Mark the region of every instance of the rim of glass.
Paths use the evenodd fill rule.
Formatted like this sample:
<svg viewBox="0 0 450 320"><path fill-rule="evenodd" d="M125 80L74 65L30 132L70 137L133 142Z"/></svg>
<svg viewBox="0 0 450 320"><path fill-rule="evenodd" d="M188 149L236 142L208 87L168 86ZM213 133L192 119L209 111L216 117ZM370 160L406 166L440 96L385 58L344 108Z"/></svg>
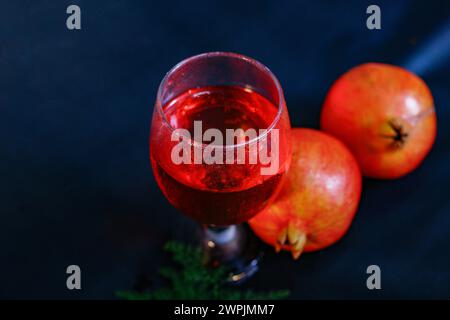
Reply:
<svg viewBox="0 0 450 320"><path fill-rule="evenodd" d="M251 64L260 70L268 74L275 85L277 91L278 101L278 108L277 113L270 125L265 129L264 133L258 135L250 140L236 144L228 145L215 145L214 148L235 148L253 144L266 137L278 123L281 117L283 110L284 98L281 86L278 80L271 70L268 67L256 60L247 56L241 54L229 52L215 51L217 52L208 52L195 55L185 59L178 63L168 71L162 80L158 88L156 107L163 121L172 132L179 128L173 127L168 120L163 110L162 99L162 92L170 75L177 71L181 67L196 60L212 57L226 57L239 59ZM201 143L192 138L189 139L189 144L195 147L196 146L205 147L209 145Z"/></svg>

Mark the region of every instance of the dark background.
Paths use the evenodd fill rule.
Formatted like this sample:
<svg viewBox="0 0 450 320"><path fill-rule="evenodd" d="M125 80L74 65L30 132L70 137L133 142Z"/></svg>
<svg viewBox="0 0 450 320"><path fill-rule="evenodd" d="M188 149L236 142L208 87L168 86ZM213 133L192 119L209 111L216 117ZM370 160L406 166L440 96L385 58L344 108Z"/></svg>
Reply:
<svg viewBox="0 0 450 320"><path fill-rule="evenodd" d="M269 249L260 271L246 286L256 290L290 289L294 298L450 298L450 164L450 91L450 1L375 1L382 9L382 30L369 31L366 27L366 8L372 2L358 1L151 1L145 0L47 1L1 0L0 7L0 298L113 298L115 290L130 289L147 278L155 285L157 267L168 261L161 248L168 239L194 240L195 223L171 208L154 181L148 159L148 133L157 88L166 71L184 58L207 51L231 51L246 54L266 64L277 76L283 86L292 124L296 126L317 127L321 104L332 81L352 66L369 61L388 62L406 67L424 78L434 95L438 120L438 135L433 150L420 168L405 178L395 181L365 180L360 209L348 234L337 244L321 252L306 254L295 263L288 254L276 255ZM82 291L66 290L66 267L71 264L81 265L82 273ZM69 31L66 27L66 7L77 3L82 9L82 31ZM366 287L366 267L372 264L380 265L382 272L382 291L369 291Z"/></svg>

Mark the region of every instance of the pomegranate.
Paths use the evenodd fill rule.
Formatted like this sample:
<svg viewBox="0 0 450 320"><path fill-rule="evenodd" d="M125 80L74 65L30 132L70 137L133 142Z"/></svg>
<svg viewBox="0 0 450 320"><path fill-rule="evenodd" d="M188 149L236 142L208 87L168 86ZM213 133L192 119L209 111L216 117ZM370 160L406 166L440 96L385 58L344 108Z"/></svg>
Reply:
<svg viewBox="0 0 450 320"><path fill-rule="evenodd" d="M343 236L349 227L357 209L360 197L362 185L362 179L359 167L353 156L344 144L335 138L327 134L316 130L300 128L294 128L292 132L292 162L282 188L273 203L249 221L250 226L256 235L265 242L275 247L276 251L285 250L291 251L293 258L296 259L304 252L319 250L333 244Z"/></svg>
<svg viewBox="0 0 450 320"><path fill-rule="evenodd" d="M364 175L372 178L391 179L401 177L414 170L424 159L430 150L434 142L436 134L436 118L432 96L427 86L419 77L404 69L391 65L376 63L368 63L356 67L344 74L333 84L326 97L321 114L321 129L339 138L350 148L358 161Z"/></svg>

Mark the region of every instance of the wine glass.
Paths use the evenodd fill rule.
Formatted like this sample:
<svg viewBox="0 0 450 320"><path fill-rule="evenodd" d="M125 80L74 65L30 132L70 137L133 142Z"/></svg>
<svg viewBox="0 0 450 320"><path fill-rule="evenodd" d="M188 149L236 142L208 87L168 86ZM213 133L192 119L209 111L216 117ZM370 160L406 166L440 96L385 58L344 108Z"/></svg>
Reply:
<svg viewBox="0 0 450 320"><path fill-rule="evenodd" d="M269 204L279 190L290 163L290 124L282 89L277 79L267 67L251 58L239 54L222 52L212 52L198 55L182 61L169 71L160 84L154 109L150 135L150 156L152 168L158 185L169 202L183 213L205 226L202 241L210 263L214 265L226 263L232 270L229 281L240 282L258 270L258 255L249 256L244 253L249 241L243 224Z"/></svg>

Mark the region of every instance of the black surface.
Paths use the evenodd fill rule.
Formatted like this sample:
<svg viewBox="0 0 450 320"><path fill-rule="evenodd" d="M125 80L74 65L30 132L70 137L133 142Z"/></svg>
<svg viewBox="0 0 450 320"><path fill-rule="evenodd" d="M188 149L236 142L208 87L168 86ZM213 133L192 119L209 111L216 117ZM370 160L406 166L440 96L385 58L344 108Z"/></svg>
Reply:
<svg viewBox="0 0 450 320"><path fill-rule="evenodd" d="M270 251L263 262L261 271L246 286L256 289L290 289L294 298L450 298L450 205L449 201L450 165L449 141L450 135L450 1L377 1L382 10L382 30L370 31L365 27L367 1L307 1L124 1L0 1L0 215L0 298L112 298L116 289L131 289L137 280L140 284L156 279L156 270L165 259L160 246L168 239L194 240L195 223L181 215L167 203L154 181L148 159L148 132L157 87L165 72L182 59L205 51L234 51L254 57L272 69L282 83L293 126L317 127L321 103L331 83L347 69L362 62L377 61L402 65L422 75L434 94L438 119L438 135L434 148L422 166L408 177L395 181L365 181L360 209L349 232L342 241L324 251L305 255L296 263L286 254L276 255ZM83 291L77 292L66 290L66 266L77 263L82 269ZM65 25L67 5L79 4L82 10L82 31L68 31ZM369 291L366 287L366 267L377 263L382 269L382 291Z"/></svg>

